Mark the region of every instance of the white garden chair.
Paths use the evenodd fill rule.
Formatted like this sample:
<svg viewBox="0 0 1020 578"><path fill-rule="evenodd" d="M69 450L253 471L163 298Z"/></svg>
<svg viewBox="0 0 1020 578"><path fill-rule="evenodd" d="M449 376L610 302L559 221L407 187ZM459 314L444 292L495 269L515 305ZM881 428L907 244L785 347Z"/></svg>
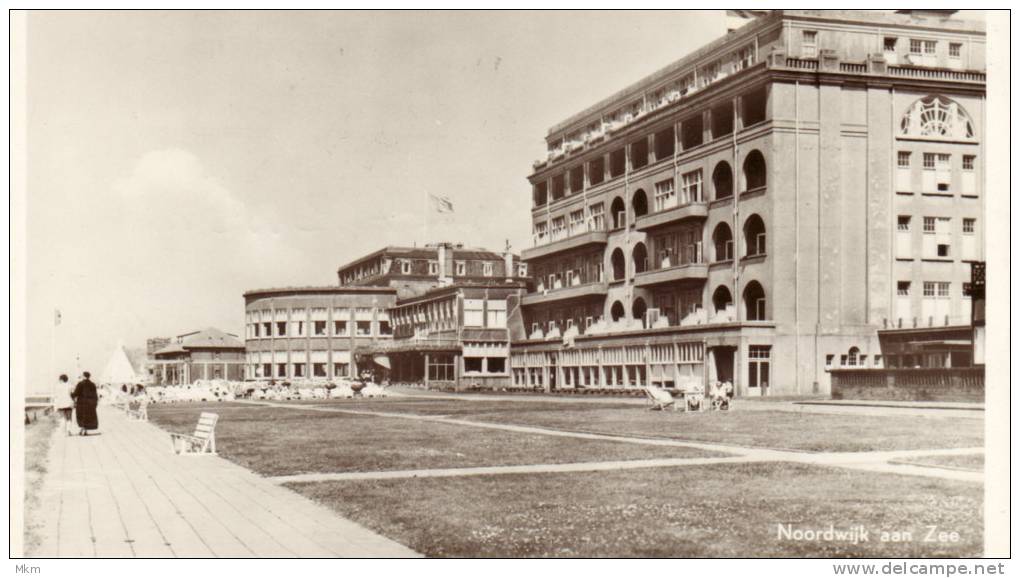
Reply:
<svg viewBox="0 0 1020 578"><path fill-rule="evenodd" d="M173 452L180 455L191 455L216 454L215 439L215 429L218 419L218 414L202 412L193 435L170 433Z"/></svg>

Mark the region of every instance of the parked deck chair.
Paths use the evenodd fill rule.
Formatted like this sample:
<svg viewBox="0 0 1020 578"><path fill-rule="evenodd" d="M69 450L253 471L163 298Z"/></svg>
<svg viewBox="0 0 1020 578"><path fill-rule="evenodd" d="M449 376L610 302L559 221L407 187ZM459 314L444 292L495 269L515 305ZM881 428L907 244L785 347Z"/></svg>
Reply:
<svg viewBox="0 0 1020 578"><path fill-rule="evenodd" d="M695 383L689 385L685 392L685 411L697 408L698 411L704 411L706 403L705 400L705 390L703 385Z"/></svg>
<svg viewBox="0 0 1020 578"><path fill-rule="evenodd" d="M142 421L148 421L147 411L148 399L142 398L144 399L139 400L137 409L131 409L129 405L125 411L129 420Z"/></svg>
<svg viewBox="0 0 1020 578"><path fill-rule="evenodd" d="M663 389L656 386L649 385L645 387L645 391L652 404L651 410L664 410L668 407L672 406L675 412L677 409L676 401L671 394Z"/></svg>
<svg viewBox="0 0 1020 578"><path fill-rule="evenodd" d="M177 454L186 455L216 454L215 441L215 429L219 414L202 412L193 435L171 433L172 451Z"/></svg>

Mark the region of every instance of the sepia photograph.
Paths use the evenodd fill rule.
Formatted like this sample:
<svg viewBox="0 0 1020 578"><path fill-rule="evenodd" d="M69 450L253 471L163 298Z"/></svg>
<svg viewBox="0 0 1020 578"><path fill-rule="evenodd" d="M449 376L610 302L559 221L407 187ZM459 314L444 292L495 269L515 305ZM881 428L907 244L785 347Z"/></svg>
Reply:
<svg viewBox="0 0 1020 578"><path fill-rule="evenodd" d="M236 10L10 10L10 92L11 563L18 573L39 573L60 559L416 558L835 559L812 574L1004 574L1009 555L1009 12L947 9L511 10Z"/></svg>

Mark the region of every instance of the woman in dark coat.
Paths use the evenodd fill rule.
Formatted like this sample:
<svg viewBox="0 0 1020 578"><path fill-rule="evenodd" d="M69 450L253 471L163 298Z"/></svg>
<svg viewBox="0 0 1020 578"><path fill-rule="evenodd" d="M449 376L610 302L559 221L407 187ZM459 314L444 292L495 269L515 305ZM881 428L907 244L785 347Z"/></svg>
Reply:
<svg viewBox="0 0 1020 578"><path fill-rule="evenodd" d="M77 384L71 395L74 400L78 426L80 427L80 435L88 435L87 431L98 429L98 419L96 410L98 403L98 395L96 385L91 381L89 372L83 372L84 378Z"/></svg>

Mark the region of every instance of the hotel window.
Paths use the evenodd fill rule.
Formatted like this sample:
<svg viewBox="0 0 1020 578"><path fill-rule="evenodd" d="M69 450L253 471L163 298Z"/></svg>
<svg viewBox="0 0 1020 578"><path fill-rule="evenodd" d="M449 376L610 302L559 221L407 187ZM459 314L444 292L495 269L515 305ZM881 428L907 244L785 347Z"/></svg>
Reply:
<svg viewBox="0 0 1020 578"><path fill-rule="evenodd" d="M588 177L590 186L594 186L601 183L605 180L605 165L603 157L600 157L588 163Z"/></svg>
<svg viewBox="0 0 1020 578"><path fill-rule="evenodd" d="M484 326L484 300L478 299L463 299L464 313L464 327L480 327Z"/></svg>
<svg viewBox="0 0 1020 578"><path fill-rule="evenodd" d="M656 212L671 208L676 206L676 194L674 188L674 183L673 179L668 179L654 184L655 190L655 198L654 200Z"/></svg>
<svg viewBox="0 0 1020 578"><path fill-rule="evenodd" d="M566 221L565 217L561 216L552 220L550 239L555 242L566 237Z"/></svg>
<svg viewBox="0 0 1020 578"><path fill-rule="evenodd" d="M277 321L276 324L276 336L283 337L287 335L287 323L284 321Z"/></svg>
<svg viewBox="0 0 1020 578"><path fill-rule="evenodd" d="M964 171L974 171L975 159L976 157L973 155L964 155L962 158L962 167Z"/></svg>
<svg viewBox="0 0 1020 578"><path fill-rule="evenodd" d="M699 168L698 170L686 173L682 175L682 187L681 194L679 202L682 206L691 203L697 203L702 201L702 172Z"/></svg>
<svg viewBox="0 0 1020 578"><path fill-rule="evenodd" d="M912 258L911 216L899 215L897 221L896 258Z"/></svg>
<svg viewBox="0 0 1020 578"><path fill-rule="evenodd" d="M521 277L527 277L528 275L528 268L526 263L519 263L518 266L518 275Z"/></svg>
<svg viewBox="0 0 1020 578"><path fill-rule="evenodd" d="M326 336L326 325L327 327L326 321L313 321L313 326L314 336Z"/></svg>
<svg viewBox="0 0 1020 578"><path fill-rule="evenodd" d="M493 268L491 262L483 262L483 275L487 277L491 277L493 273Z"/></svg>
<svg viewBox="0 0 1020 578"><path fill-rule="evenodd" d="M962 43L950 43L948 48L949 66L952 67L961 67Z"/></svg>
<svg viewBox="0 0 1020 578"><path fill-rule="evenodd" d="M401 274L407 275L411 273L411 260L402 260L400 264L401 266Z"/></svg>
<svg viewBox="0 0 1020 578"><path fill-rule="evenodd" d="M911 153L907 151L899 151L897 157L897 164L898 168L910 169L910 161Z"/></svg>
<svg viewBox="0 0 1020 578"><path fill-rule="evenodd" d="M962 221L962 228L963 234L968 235L973 235L975 232L975 227L976 219L972 218L964 218Z"/></svg>
<svg viewBox="0 0 1020 578"><path fill-rule="evenodd" d="M717 61L708 65L701 69L700 78L701 87L707 86L721 76L721 63Z"/></svg>
<svg viewBox="0 0 1020 578"><path fill-rule="evenodd" d="M916 64L931 65L935 65L935 58L937 43L935 40L930 40L910 39L910 53Z"/></svg>
<svg viewBox="0 0 1020 578"><path fill-rule="evenodd" d="M894 53L896 52L897 42L897 37L884 37L883 48L884 52L889 53L891 52Z"/></svg>
<svg viewBox="0 0 1020 578"><path fill-rule="evenodd" d="M748 46L735 53L735 66L736 70L741 70L750 67L753 63L753 47Z"/></svg>
<svg viewBox="0 0 1020 578"><path fill-rule="evenodd" d="M379 330L379 335L392 335L392 328L388 320L379 320L378 324Z"/></svg>
<svg viewBox="0 0 1020 578"><path fill-rule="evenodd" d="M348 333L348 322L345 320L333 320L334 327L333 336L346 336Z"/></svg>
<svg viewBox="0 0 1020 578"><path fill-rule="evenodd" d="M334 377L347 376L348 372L348 363L343 363L337 362L333 364L333 373Z"/></svg>
<svg viewBox="0 0 1020 578"><path fill-rule="evenodd" d="M897 281L897 295L901 297L909 297L910 291L911 281Z"/></svg>
<svg viewBox="0 0 1020 578"><path fill-rule="evenodd" d="M293 363L293 377L297 378L301 378L305 376L305 363Z"/></svg>
<svg viewBox="0 0 1020 578"><path fill-rule="evenodd" d="M771 346L755 345L749 346L748 365L749 373L748 386L751 388L767 388L769 383L770 367Z"/></svg>
<svg viewBox="0 0 1020 578"><path fill-rule="evenodd" d="M590 206L588 210L590 218L589 229L592 231L601 231L605 229L604 203L598 203Z"/></svg>
<svg viewBox="0 0 1020 578"><path fill-rule="evenodd" d="M277 377L283 378L287 377L287 369L286 371L287 363L277 363Z"/></svg>
<svg viewBox="0 0 1020 578"><path fill-rule="evenodd" d="M490 300L487 307L487 327L492 328L505 328L507 321L506 301Z"/></svg>
<svg viewBox="0 0 1020 578"><path fill-rule="evenodd" d="M536 246L541 244L547 241L548 227L548 223L544 221L543 222L535 223L533 227L533 241Z"/></svg>
<svg viewBox="0 0 1020 578"><path fill-rule="evenodd" d="M371 321L356 321L356 336L371 336Z"/></svg>
<svg viewBox="0 0 1020 578"><path fill-rule="evenodd" d="M434 261L429 261L428 266L429 275L438 275L438 262Z"/></svg>
<svg viewBox="0 0 1020 578"><path fill-rule="evenodd" d="M293 336L297 337L301 337L305 336L305 320L299 320L297 321L292 321ZM303 310L299 313L295 311L294 315L300 315L302 318L305 315Z"/></svg>
<svg viewBox="0 0 1020 578"><path fill-rule="evenodd" d="M972 261L977 259L977 242L975 234L976 230L976 219L972 218L962 218L961 260Z"/></svg>
<svg viewBox="0 0 1020 578"><path fill-rule="evenodd" d="M976 157L973 155L964 155L962 158L961 192L964 195L974 195L976 191L975 162Z"/></svg>
<svg viewBox="0 0 1020 578"><path fill-rule="evenodd" d="M569 235L574 236L585 232L584 209L579 209L575 211L572 211L569 215L570 222L569 227Z"/></svg>
<svg viewBox="0 0 1020 578"><path fill-rule="evenodd" d="M327 376L326 369L326 363L313 363L313 377L321 378Z"/></svg>
<svg viewBox="0 0 1020 578"><path fill-rule="evenodd" d="M802 33L802 56L806 58L813 58L817 56L817 31L809 30L804 30Z"/></svg>
<svg viewBox="0 0 1020 578"><path fill-rule="evenodd" d="M913 188L911 178L911 153L907 151L898 151L897 156L896 192L911 192Z"/></svg>
<svg viewBox="0 0 1020 578"><path fill-rule="evenodd" d="M466 261L455 261L455 266L456 276L466 276Z"/></svg>

